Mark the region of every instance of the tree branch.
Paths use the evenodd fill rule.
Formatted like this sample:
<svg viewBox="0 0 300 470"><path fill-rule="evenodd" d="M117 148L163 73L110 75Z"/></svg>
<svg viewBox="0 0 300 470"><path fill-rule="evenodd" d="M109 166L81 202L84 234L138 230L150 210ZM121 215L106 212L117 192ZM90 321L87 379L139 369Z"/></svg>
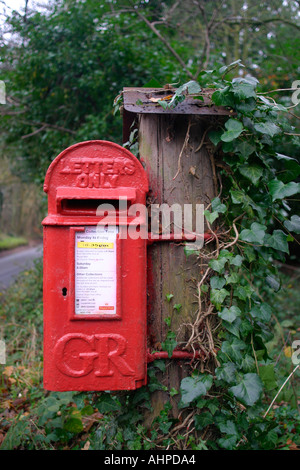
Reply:
<svg viewBox="0 0 300 470"><path fill-rule="evenodd" d="M227 22L232 25L237 24L244 24L242 23L255 25L257 26L266 24L274 22L280 22L288 25L300 30L300 25L286 19L279 17L262 19L260 20L251 18L233 17L232 18L228 18L221 22Z"/></svg>
<svg viewBox="0 0 300 470"><path fill-rule="evenodd" d="M20 138L25 139L31 137L39 133L40 132L41 132L48 126L44 125L42 127L34 131L33 132L26 135L24 135Z"/></svg>
<svg viewBox="0 0 300 470"><path fill-rule="evenodd" d="M263 418L267 418L266 417L272 407L278 396L286 384L299 367L299 365L300 364L296 365L296 366L288 377L282 385L272 401L270 405L264 415Z"/></svg>
<svg viewBox="0 0 300 470"><path fill-rule="evenodd" d="M144 21L146 24L152 31L160 40L177 60L190 78L194 80L194 77L192 73L188 70L187 66L179 55L173 48L170 43L166 40L156 28L154 24L149 21L145 16L138 11L138 10L134 9L134 11L140 19Z"/></svg>
<svg viewBox="0 0 300 470"><path fill-rule="evenodd" d="M68 133L72 135L75 135L76 133L75 131L59 126L51 124L45 123L40 123L34 122L22 121L26 124L36 126L41 126L40 128L36 130L29 134L22 136L22 139L25 139L31 137L48 128L60 131L61 132Z"/></svg>

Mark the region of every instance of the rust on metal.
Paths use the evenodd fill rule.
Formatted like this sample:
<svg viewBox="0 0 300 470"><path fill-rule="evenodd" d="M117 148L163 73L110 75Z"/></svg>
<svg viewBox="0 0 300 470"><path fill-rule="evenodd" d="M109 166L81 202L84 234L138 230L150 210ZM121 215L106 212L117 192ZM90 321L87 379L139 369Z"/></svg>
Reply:
<svg viewBox="0 0 300 470"><path fill-rule="evenodd" d="M158 100L167 102L175 92L169 89L161 88L125 87L123 90L123 142L129 141L130 130L137 116L141 114L186 115L213 116L227 116L233 114L232 108L221 106L216 106L211 99L214 89L202 89L201 94L203 100L199 99L199 95L195 96L192 95L186 96L185 100L174 107L169 107L165 108L159 104Z"/></svg>
<svg viewBox="0 0 300 470"><path fill-rule="evenodd" d="M214 105L211 99L211 95L216 90L212 89L204 89L201 93L203 100L198 99L198 96L191 95L186 97L184 101L180 103L175 107L168 108L164 109L158 102L158 100L165 101L171 97L169 89L159 88L123 88L124 105L124 109L129 112L140 114L148 113L153 114L171 114L204 115L228 115L232 113L231 108Z"/></svg>

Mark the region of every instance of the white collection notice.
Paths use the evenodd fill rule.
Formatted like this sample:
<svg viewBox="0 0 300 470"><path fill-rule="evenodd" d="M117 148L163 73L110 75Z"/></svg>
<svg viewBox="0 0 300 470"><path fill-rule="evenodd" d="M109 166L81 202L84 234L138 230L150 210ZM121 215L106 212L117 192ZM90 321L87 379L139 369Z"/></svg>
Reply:
<svg viewBox="0 0 300 470"><path fill-rule="evenodd" d="M100 226L93 226L85 228L84 232L76 232L75 237L75 314L116 314L116 240L119 227L113 226L104 227Z"/></svg>

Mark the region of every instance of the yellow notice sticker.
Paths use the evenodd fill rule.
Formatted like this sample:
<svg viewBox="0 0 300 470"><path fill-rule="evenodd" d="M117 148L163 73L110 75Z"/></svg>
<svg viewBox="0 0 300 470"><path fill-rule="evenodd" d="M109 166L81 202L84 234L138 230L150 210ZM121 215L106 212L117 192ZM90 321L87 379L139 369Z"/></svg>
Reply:
<svg viewBox="0 0 300 470"><path fill-rule="evenodd" d="M117 244L118 226L90 226L84 228L84 231L78 231L75 235L75 293L74 298L75 306L75 314L80 315L115 315L117 312Z"/></svg>
<svg viewBox="0 0 300 470"><path fill-rule="evenodd" d="M86 242L80 241L77 243L77 247L80 248L84 248L109 249L114 249L114 243L108 242Z"/></svg>

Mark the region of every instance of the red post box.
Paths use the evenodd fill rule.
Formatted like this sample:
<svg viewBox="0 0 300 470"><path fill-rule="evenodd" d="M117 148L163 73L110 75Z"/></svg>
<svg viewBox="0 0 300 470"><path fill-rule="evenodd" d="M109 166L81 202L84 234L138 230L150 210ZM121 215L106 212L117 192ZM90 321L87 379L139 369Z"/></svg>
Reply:
<svg viewBox="0 0 300 470"><path fill-rule="evenodd" d="M127 236L131 224L144 228L147 220L143 211L133 212L134 205L145 207L148 184L146 173L138 159L127 150L116 144L104 141L90 141L76 144L63 151L51 164L45 177L44 190L48 195L48 216L43 220L44 234L44 388L51 391L126 390L135 389L145 384L147 372L146 327L146 236Z"/></svg>

